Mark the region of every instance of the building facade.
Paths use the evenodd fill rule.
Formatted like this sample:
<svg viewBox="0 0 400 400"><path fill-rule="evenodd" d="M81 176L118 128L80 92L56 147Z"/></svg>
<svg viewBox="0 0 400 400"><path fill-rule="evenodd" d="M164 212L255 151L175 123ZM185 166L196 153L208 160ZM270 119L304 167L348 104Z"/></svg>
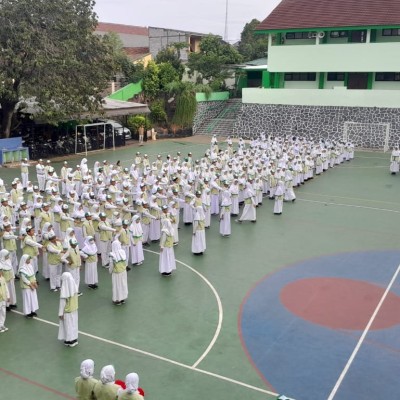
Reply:
<svg viewBox="0 0 400 400"><path fill-rule="evenodd" d="M252 130L265 131L265 121L271 129L284 129L284 133L320 135L320 123L326 126L325 135L351 139L357 135L358 145L368 147L389 147L400 140L400 56L400 2L389 0L365 0L361 3L355 0L321 0L317 2L309 0L283 0L267 18L257 28L257 34L268 35L269 42L268 55L268 70L262 71L261 87L243 88L243 109L257 113L263 122ZM295 115L280 126L273 114L279 115L284 106ZM235 129L237 134L244 130L248 133L247 122L243 114ZM375 132L381 138L377 142L368 137ZM369 139L362 143L363 136Z"/></svg>

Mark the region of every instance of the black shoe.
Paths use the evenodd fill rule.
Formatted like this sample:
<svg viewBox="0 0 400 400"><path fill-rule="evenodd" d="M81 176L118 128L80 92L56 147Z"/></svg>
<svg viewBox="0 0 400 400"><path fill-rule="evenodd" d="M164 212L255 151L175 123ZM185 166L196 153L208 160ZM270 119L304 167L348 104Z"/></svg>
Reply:
<svg viewBox="0 0 400 400"><path fill-rule="evenodd" d="M131 267L127 266L126 269L128 271L132 270L131 269Z"/></svg>
<svg viewBox="0 0 400 400"><path fill-rule="evenodd" d="M96 284L94 284L93 287L93 289L96 289L94 290L98 289L98 285Z"/></svg>
<svg viewBox="0 0 400 400"><path fill-rule="evenodd" d="M250 222L255 223L256 223L256 220L253 220Z"/></svg>
<svg viewBox="0 0 400 400"><path fill-rule="evenodd" d="M11 304L8 306L12 309L16 309L17 308L17 304Z"/></svg>
<svg viewBox="0 0 400 400"><path fill-rule="evenodd" d="M95 289L94 285L90 284L89 283L88 288L93 289Z"/></svg>
<svg viewBox="0 0 400 400"><path fill-rule="evenodd" d="M32 317L36 317L39 315L35 312L33 312L31 313Z"/></svg>
<svg viewBox="0 0 400 400"><path fill-rule="evenodd" d="M142 245L146 247L150 246L150 244L146 242L145 241Z"/></svg>
<svg viewBox="0 0 400 400"><path fill-rule="evenodd" d="M168 272L162 272L164 273L160 273L164 276L170 276L171 274L171 272L167 273Z"/></svg>
<svg viewBox="0 0 400 400"><path fill-rule="evenodd" d="M11 311L11 308L8 306L6 306L6 311L9 312Z"/></svg>
<svg viewBox="0 0 400 400"><path fill-rule="evenodd" d="M33 318L33 314L31 313L26 315L25 316L25 317L31 319L29 318Z"/></svg>
<svg viewBox="0 0 400 400"><path fill-rule="evenodd" d="M21 280L20 279L20 277L16 275L14 279L17 281Z"/></svg>
<svg viewBox="0 0 400 400"><path fill-rule="evenodd" d="M124 304L125 304L125 300L123 300L119 303Z"/></svg>

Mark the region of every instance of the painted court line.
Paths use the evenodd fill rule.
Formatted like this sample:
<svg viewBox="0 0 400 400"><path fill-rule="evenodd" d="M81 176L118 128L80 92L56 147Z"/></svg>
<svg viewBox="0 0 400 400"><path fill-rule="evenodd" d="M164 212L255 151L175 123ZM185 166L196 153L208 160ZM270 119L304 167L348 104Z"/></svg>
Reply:
<svg viewBox="0 0 400 400"><path fill-rule="evenodd" d="M277 396L279 394L258 387L247 384L243 382L204 370L176 361L148 352L132 347L110 340L93 335L85 332L79 331L80 335L88 337L95 340L128 350L165 362L187 369L222 380L256 391L268 394L268 395ZM32 319L41 322L58 328L59 324L36 317L35 317ZM16 314L23 315L23 313L15 310L10 311Z"/></svg>
<svg viewBox="0 0 400 400"><path fill-rule="evenodd" d="M218 322L216 330L214 336L209 345L205 351L200 357L192 366L192 367L196 368L200 363L207 355L211 350L215 343L219 335L222 328L223 314L223 310L222 303L220 297L218 293L214 287L209 281L209 280L196 270L187 264L178 260L175 261L186 267L196 274L209 286L215 297L217 302L218 308ZM145 249L147 252L159 255L161 253L150 250Z"/></svg>
<svg viewBox="0 0 400 400"><path fill-rule="evenodd" d="M388 286L369 321L354 350L334 387L327 400L332 400L335 396L347 373L351 366L369 331L374 321L384 302L396 279L400 272L400 265L399 265Z"/></svg>
<svg viewBox="0 0 400 400"><path fill-rule="evenodd" d="M353 205L338 203L326 202L322 201L318 201L302 199L297 199L298 201L303 202L315 203L327 205L340 206L354 208L366 209L370 210L387 212L396 213L400 213L400 211L396 210L372 207L365 206Z"/></svg>
<svg viewBox="0 0 400 400"><path fill-rule="evenodd" d="M319 197L338 198L340 199L351 200L361 201L373 203L391 204L395 204L398 205L398 202L393 202L377 200L361 198L357 198L351 197L332 195L319 193L303 191L302 190L298 192L298 194L302 194L311 195Z"/></svg>
<svg viewBox="0 0 400 400"><path fill-rule="evenodd" d="M74 400L75 398L68 395L64 393L58 391L54 389L39 383L31 380L22 376L5 369L0 367L0 372L2 372L5 374L21 381L37 387L46 391L54 394L60 397L62 397L70 400Z"/></svg>

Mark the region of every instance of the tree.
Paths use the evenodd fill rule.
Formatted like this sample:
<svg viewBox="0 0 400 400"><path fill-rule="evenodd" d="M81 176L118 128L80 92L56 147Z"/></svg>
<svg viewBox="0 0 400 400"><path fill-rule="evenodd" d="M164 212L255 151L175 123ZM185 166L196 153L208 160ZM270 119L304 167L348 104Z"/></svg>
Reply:
<svg viewBox="0 0 400 400"><path fill-rule="evenodd" d="M102 99L99 93L106 88L113 73L114 63L110 46L94 33L97 22L96 15L93 10L94 0L2 0L0 7L0 101L2 112L1 136L6 137L10 135L12 118L23 105L19 101L23 99L34 101L35 107L44 119L51 122L61 118L75 117L83 112L94 112L100 107Z"/></svg>
<svg viewBox="0 0 400 400"><path fill-rule="evenodd" d="M158 64L158 73L159 79L160 89L163 93L167 91L167 85L172 82L175 81L180 81L180 78L178 73L171 63L167 62L163 62L165 63Z"/></svg>
<svg viewBox="0 0 400 400"><path fill-rule="evenodd" d="M153 61L150 61L147 66L144 72L142 87L146 98L150 100L154 100L158 95L160 91L159 67L154 61Z"/></svg>
<svg viewBox="0 0 400 400"><path fill-rule="evenodd" d="M241 62L242 58L238 51L226 42L222 41L220 37L213 35L208 35L201 40L200 45L200 52L196 53L190 53L189 56L188 66L192 75L196 72L199 74L197 79L199 83L202 83L204 79L208 81L215 91L216 89L223 88L225 79L231 77L232 73L227 66Z"/></svg>
<svg viewBox="0 0 400 400"><path fill-rule="evenodd" d="M239 53L244 57L244 61L248 61L260 58L264 58L267 56L268 46L268 37L265 35L254 35L255 28L261 23L257 19L253 19L251 22L246 24L241 34L241 38L240 43L238 49Z"/></svg>
<svg viewBox="0 0 400 400"><path fill-rule="evenodd" d="M183 65L181 61L181 53L180 53L182 49L188 47L187 43L182 42L176 43L169 46L159 51L157 55L155 60L157 64L166 63L170 63L177 72L179 76L179 80L181 80L185 71L185 67Z"/></svg>

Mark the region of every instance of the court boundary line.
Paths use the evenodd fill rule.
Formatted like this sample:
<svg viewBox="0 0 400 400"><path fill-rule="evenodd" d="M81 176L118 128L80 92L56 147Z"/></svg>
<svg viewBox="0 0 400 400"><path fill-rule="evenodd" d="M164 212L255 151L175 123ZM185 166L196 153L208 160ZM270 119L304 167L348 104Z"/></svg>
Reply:
<svg viewBox="0 0 400 400"><path fill-rule="evenodd" d="M320 201L304 199L297 199L298 201L303 202L315 203L320 204L338 206L354 208L366 209L375 211L379 211L396 213L400 213L400 211L398 210L394 210L381 208L365 206L357 205L346 204L340 203L336 203Z"/></svg>
<svg viewBox="0 0 400 400"><path fill-rule="evenodd" d="M39 388L46 391L56 395L70 400L74 400L75 398L76 397L71 397L70 395L63 393L57 390L42 384L29 379L21 375L15 373L6 369L0 367L0 372L2 372L6 375L10 376L15 379L17 379L23 382Z"/></svg>
<svg viewBox="0 0 400 400"><path fill-rule="evenodd" d="M218 379L222 380L256 391L267 394L273 396L278 396L279 394L258 387L218 374L182 363L177 361L142 350L120 343L107 339L90 334L82 331L78 331L80 335L85 336L98 341L109 344L144 355L165 362L206 375L214 377ZM58 328L60 324L37 317L33 317L33 319L38 321ZM10 311L16 314L24 315L22 312L15 310Z"/></svg>
<svg viewBox="0 0 400 400"><path fill-rule="evenodd" d="M206 277L189 265L181 261L177 260L175 261L186 267L199 276L209 287L213 293L216 299L218 308L218 322L216 330L212 339L208 346L204 352L192 366L192 367L196 368L203 360L209 353L216 342L218 338L222 328L223 316L223 311L222 302L218 293L216 289ZM160 255L160 253L150 250L144 249L144 251L155 254Z"/></svg>
<svg viewBox="0 0 400 400"><path fill-rule="evenodd" d="M333 400L345 377L352 364L366 337L374 321L384 302L396 279L400 272L400 265L399 265L380 300L376 308L362 334L356 346L351 355L338 379L329 396L327 400Z"/></svg>

